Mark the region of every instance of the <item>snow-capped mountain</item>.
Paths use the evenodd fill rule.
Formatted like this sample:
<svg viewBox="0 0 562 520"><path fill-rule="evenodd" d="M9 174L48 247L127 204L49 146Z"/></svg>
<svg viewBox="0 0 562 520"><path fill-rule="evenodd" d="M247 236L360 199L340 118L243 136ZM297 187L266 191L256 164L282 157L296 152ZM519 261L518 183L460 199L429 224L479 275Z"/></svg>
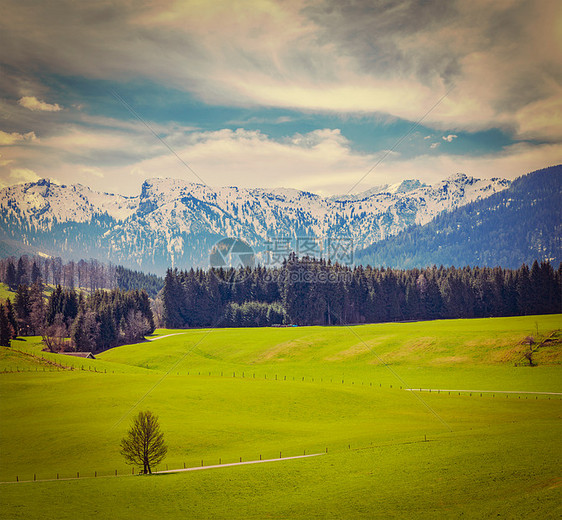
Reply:
<svg viewBox="0 0 562 520"><path fill-rule="evenodd" d="M502 179L480 180L457 174L431 187L416 180L407 180L395 185L380 186L358 195L345 195L325 198L308 192L282 188L273 190L224 187L216 189L176 179L151 179L144 182L140 194L134 197L96 192L82 185L59 185L46 180L0 189L0 232L3 238L19 242L43 252L68 258L95 258L149 271L162 272L168 267L208 266L209 251L217 241L225 237L240 237L259 252L267 249L266 243L278 238L295 239L299 237L333 238L351 238L358 249L395 234L412 224L425 224L442 212L491 195L508 187L510 182Z"/></svg>

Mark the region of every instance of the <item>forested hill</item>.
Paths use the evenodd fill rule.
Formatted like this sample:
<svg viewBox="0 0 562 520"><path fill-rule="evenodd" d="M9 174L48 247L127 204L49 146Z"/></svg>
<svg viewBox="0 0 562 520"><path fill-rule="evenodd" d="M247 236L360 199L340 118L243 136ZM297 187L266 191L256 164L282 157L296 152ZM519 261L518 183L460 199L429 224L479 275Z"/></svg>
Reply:
<svg viewBox="0 0 562 520"><path fill-rule="evenodd" d="M515 180L509 188L484 199L440 215L424 226L413 226L395 236L376 243L356 254L356 262L366 265L406 268L440 265L449 266L475 265L493 267L516 268L525 263L529 264L536 260L548 260L554 265L558 265L562 260L562 164L531 173Z"/></svg>

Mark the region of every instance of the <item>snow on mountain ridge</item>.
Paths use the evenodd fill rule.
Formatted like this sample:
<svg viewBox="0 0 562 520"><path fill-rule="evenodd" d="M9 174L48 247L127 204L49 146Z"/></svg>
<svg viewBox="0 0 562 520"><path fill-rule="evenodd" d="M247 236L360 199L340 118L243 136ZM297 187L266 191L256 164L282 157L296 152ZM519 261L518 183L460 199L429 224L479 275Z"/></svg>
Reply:
<svg viewBox="0 0 562 520"><path fill-rule="evenodd" d="M413 180L406 180L391 186L377 187L356 196L325 197L293 189L280 188L276 189L225 187L214 189L208 186L177 179L147 179L142 185L140 195L132 197L96 192L82 185L59 185L46 180L0 189L0 231L10 239L21 239L23 229L25 241L41 240L43 245L54 238L48 234L55 229L68 241L68 233L60 225L78 223L89 224L87 232L94 244L93 251L112 261L149 269L188 260L196 265L201 263L211 245L220 237L237 236L258 248L273 237L349 237L364 246L397 233L409 225L427 223L440 213L490 195L509 186L511 182L499 179L480 180L461 174L456 174L432 186ZM103 224L99 231L95 220L106 215L112 220ZM60 247L60 241L55 240L53 247ZM69 252L75 246L68 245Z"/></svg>

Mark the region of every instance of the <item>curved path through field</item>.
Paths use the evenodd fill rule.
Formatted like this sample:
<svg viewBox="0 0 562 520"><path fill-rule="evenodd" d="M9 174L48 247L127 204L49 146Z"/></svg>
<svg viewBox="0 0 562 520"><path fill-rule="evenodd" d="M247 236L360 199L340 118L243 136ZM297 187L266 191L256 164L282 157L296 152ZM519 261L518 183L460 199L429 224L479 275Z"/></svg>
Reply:
<svg viewBox="0 0 562 520"><path fill-rule="evenodd" d="M176 469L160 471L154 471L153 474L161 474L182 472L212 469L253 464L282 461L320 456L326 453L317 453L314 454L267 459L242 462L230 463L215 465L209 465L187 468ZM0 482L0 485L5 484L27 483L34 482L48 482L63 481L80 480L98 478L111 478L131 476L135 476L135 473L124 475L123 474L117 475L117 471L115 475L111 474L106 475L84 476L68 477L58 478L58 473L56 478L46 479L21 480L11 481L4 481Z"/></svg>
<svg viewBox="0 0 562 520"><path fill-rule="evenodd" d="M180 333L174 333L161 336L153 338L150 338L146 337L145 339L149 341L154 341L169 337L179 335L187 334L187 332L182 332Z"/></svg>
<svg viewBox="0 0 562 520"><path fill-rule="evenodd" d="M158 474L171 473L202 470L209 469L220 468L253 464L272 462L279 461L285 461L295 459L299 459L324 455L324 453L318 453L314 454L295 456L279 458L258 460L223 464L201 466L182 469L176 469L153 472Z"/></svg>
<svg viewBox="0 0 562 520"><path fill-rule="evenodd" d="M416 388L406 388L405 391L426 392L450 392L473 393L488 393L511 394L522 394L555 395L561 395L562 397L562 392L549 392L527 391L515 391L483 390L473 390L451 389L438 389Z"/></svg>
<svg viewBox="0 0 562 520"><path fill-rule="evenodd" d="M172 336L188 334L189 333L208 333L212 331L214 329L190 329L190 330L183 332L173 333L165 335L152 338L148 337L144 338L149 341L154 341Z"/></svg>

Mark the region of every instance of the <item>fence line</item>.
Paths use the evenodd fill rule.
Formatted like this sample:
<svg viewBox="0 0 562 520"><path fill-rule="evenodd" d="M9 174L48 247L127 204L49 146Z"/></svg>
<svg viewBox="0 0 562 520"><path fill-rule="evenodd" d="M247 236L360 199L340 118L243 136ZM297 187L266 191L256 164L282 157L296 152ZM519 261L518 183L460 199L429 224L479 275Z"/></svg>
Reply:
<svg viewBox="0 0 562 520"><path fill-rule="evenodd" d="M382 388L397 389L415 392L426 392L440 395L472 397L474 393L482 398L491 394L493 399L498 394L508 394L524 396L529 395L535 395L537 401L539 395L543 399L554 399L558 396L562 401L562 392L553 392L497 390L469 390L435 389L412 387L406 388L400 385L385 383L367 382L354 379L348 379L336 377L331 377L293 376L274 374L274 375L263 373L263 381L271 382L276 381L281 382L328 383L340 385L360 386L376 388ZM56 368L42 367L43 370L28 368L3 369L0 374L15 373L34 373L68 371L87 371L100 374L116 374L114 370L98 369L89 365L85 367L63 366L55 364ZM206 370L197 372L190 370L186 374L176 373L177 376L204 377L218 377L232 379L261 379L260 374L231 371L221 371L220 373ZM117 372L117 374L129 374L129 372ZM144 373L148 376L156 374ZM132 367L143 368L135 365Z"/></svg>
<svg viewBox="0 0 562 520"><path fill-rule="evenodd" d="M422 440L421 435L418 437L407 439L397 442L387 442L375 444L371 441L370 444L361 444L355 445L350 442L346 443L343 448L326 447L321 453L307 453L306 449L303 450L302 455L287 455L283 456L284 451L279 451L279 457L264 459L260 453L259 459L249 460L243 460L243 457L237 457L238 462L223 462L222 456L218 458L218 465L215 458L211 464L209 460L201 459L201 464L188 466L183 461L183 467L169 469L167 464L163 465L167 468L158 470L158 466L154 468L153 474L167 474L188 471L245 465L277 461L282 461L306 458L335 453L343 453L349 451L356 451L375 448L381 448L393 446L423 443L431 441L425 434ZM90 472L88 473L77 471L75 476L61 476L61 473L56 473L56 477L44 479L37 479L37 473L34 473L32 479L22 480L19 474L12 481L0 481L0 485L5 484L65 481L132 476L141 474L133 466L130 472L120 473L116 470L110 473L103 474L97 471ZM434 436L440 435L435 432ZM294 454L294 449L290 451Z"/></svg>

